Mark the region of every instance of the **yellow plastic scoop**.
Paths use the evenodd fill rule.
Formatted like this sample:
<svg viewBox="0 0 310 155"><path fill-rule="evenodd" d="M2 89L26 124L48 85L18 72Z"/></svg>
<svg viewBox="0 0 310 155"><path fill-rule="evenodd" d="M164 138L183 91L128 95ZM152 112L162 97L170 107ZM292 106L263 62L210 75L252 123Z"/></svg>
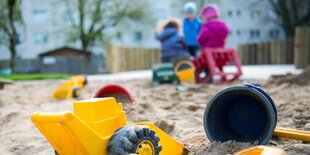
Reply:
<svg viewBox="0 0 310 155"><path fill-rule="evenodd" d="M310 142L310 132L308 131L296 130L283 128L277 127L274 132L274 135L278 137L282 137L287 138L299 140L306 142Z"/></svg>

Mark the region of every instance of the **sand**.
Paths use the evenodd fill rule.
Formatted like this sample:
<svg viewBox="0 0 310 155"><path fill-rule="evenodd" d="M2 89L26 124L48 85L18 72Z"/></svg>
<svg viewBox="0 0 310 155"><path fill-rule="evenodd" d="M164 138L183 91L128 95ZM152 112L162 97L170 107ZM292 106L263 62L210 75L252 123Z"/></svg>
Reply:
<svg viewBox="0 0 310 155"><path fill-rule="evenodd" d="M164 85L158 87L152 88L150 84L150 79L142 80L112 81L90 81L88 85L81 91L82 95L78 100L90 98L102 86L113 83L120 84L129 90L135 100L133 104L124 103L124 109L128 112L127 117L129 121L137 122L144 121L149 121L154 123L175 138L184 144L191 152L191 154L202 154L221 155L230 154L253 145L248 143L239 143L232 141L224 143L210 143L205 135L203 128L203 112L209 100L215 93L224 88L233 85L240 84L241 80L230 84L218 85L183 85L187 89L183 92L176 92L176 86ZM0 150L1 154L21 154L25 155L42 154L55 154L52 147L30 121L30 114L37 111L46 112L54 112L71 111L74 100L57 101L50 98L51 91L56 88L60 81L50 81L16 82L13 85L7 85L4 90L0 90ZM278 126L291 128L295 129L310 130L310 85L305 84L301 85L293 82L283 82L277 83L274 79L266 81L254 81L264 87L274 100L276 104L278 112ZM304 143L300 141L278 138L274 137L268 145L283 148L290 155L305 155L310 154L310 144Z"/></svg>

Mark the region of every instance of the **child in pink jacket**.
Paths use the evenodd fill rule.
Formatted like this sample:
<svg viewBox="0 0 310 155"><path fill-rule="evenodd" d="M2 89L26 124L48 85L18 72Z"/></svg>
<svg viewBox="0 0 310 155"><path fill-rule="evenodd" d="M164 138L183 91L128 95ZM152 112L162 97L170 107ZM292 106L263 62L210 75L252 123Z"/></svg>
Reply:
<svg viewBox="0 0 310 155"><path fill-rule="evenodd" d="M224 21L217 19L219 18L219 14L218 7L214 4L209 4L211 5L206 5L202 8L201 12L201 16L204 22L204 23L197 38L197 40L199 44L201 49L208 48L224 48L225 46L225 42L229 32L229 29L227 25Z"/></svg>

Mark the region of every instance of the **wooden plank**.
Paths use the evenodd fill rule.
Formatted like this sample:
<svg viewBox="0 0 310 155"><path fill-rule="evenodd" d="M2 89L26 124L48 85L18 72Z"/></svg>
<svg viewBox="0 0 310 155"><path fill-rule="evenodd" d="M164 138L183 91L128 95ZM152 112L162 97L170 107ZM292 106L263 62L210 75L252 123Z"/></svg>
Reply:
<svg viewBox="0 0 310 155"><path fill-rule="evenodd" d="M305 48L305 52L306 62L305 67L309 66L310 64L310 29L308 26L306 29L306 40L304 40L306 47Z"/></svg>
<svg viewBox="0 0 310 155"><path fill-rule="evenodd" d="M244 64L244 59L243 61L244 58L243 51L242 47L244 46L240 45L239 45L237 49L237 53L239 58L241 62L241 64Z"/></svg>
<svg viewBox="0 0 310 155"><path fill-rule="evenodd" d="M263 43L258 43L257 46L257 64L263 64Z"/></svg>
<svg viewBox="0 0 310 155"><path fill-rule="evenodd" d="M106 54L106 67L108 72L111 72L112 68L110 67L112 67L111 60L111 46L113 45L109 44L107 47Z"/></svg>
<svg viewBox="0 0 310 155"><path fill-rule="evenodd" d="M270 52L271 60L271 64L276 64L277 63L276 56L277 58L276 51L277 50L276 47L275 41L272 41L270 44L270 50L271 48Z"/></svg>
<svg viewBox="0 0 310 155"><path fill-rule="evenodd" d="M269 49L268 42L264 42L263 44L262 42L262 64L268 64L269 62L269 57L270 57L269 53Z"/></svg>
<svg viewBox="0 0 310 155"><path fill-rule="evenodd" d="M0 89L2 89L6 86L4 85L13 84L13 81L11 80L4 79L0 79Z"/></svg>
<svg viewBox="0 0 310 155"><path fill-rule="evenodd" d="M294 49L295 53L294 58L294 63L297 68L301 68L305 67L306 63L305 61L306 59L304 58L306 49L305 47L307 46L304 41L306 39L306 35L307 35L305 32L306 29L302 27L300 27L296 29L295 42Z"/></svg>
<svg viewBox="0 0 310 155"><path fill-rule="evenodd" d="M283 50L283 48L281 46L281 42L280 41L276 41L276 45L277 51L276 50L277 58L277 64L282 64Z"/></svg>

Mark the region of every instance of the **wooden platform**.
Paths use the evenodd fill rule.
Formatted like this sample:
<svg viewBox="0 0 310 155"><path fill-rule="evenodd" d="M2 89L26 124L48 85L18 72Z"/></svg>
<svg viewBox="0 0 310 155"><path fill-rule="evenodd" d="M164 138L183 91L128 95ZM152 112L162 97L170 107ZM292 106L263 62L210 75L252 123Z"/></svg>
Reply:
<svg viewBox="0 0 310 155"><path fill-rule="evenodd" d="M14 83L10 80L2 79L0 79L0 89L3 89L5 85Z"/></svg>

